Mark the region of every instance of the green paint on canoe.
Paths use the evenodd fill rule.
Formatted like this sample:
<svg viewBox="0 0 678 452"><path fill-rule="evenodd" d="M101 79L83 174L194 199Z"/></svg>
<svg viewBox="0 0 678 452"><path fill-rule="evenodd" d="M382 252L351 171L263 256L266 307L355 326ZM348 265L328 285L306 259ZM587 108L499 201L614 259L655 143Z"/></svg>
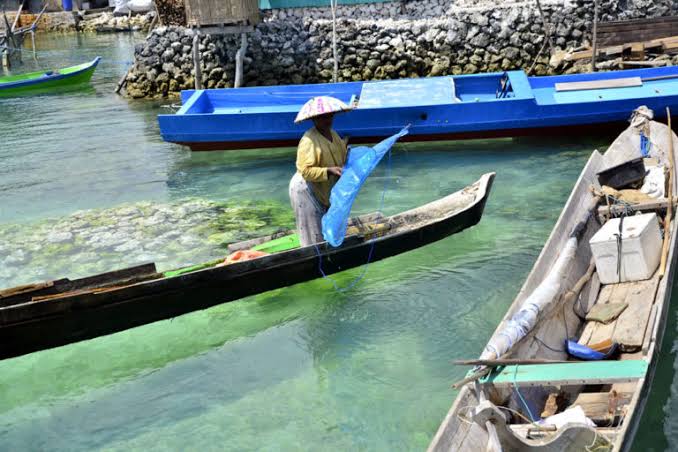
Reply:
<svg viewBox="0 0 678 452"><path fill-rule="evenodd" d="M220 263L224 261L224 258L216 260L205 263L199 264L194 265L164 272L163 275L165 277L171 277L178 276L183 274L208 268L215 266Z"/></svg>
<svg viewBox="0 0 678 452"><path fill-rule="evenodd" d="M90 62L53 71L43 71L0 77L0 97L9 96L13 96L26 93L50 92L62 87L69 87L89 82L100 59L98 56L96 59Z"/></svg>
<svg viewBox="0 0 678 452"><path fill-rule="evenodd" d="M300 246L299 238L297 234L292 234L287 236L286 236L263 243L252 248L253 250L271 253L279 252L299 248Z"/></svg>
<svg viewBox="0 0 678 452"><path fill-rule="evenodd" d="M286 236L263 243L252 248L252 250L260 251L268 253L273 253L285 251L300 247L299 239L297 234L293 234ZM172 277L212 267L224 261L224 258L221 259L172 270L167 271L163 273L163 277Z"/></svg>
<svg viewBox="0 0 678 452"><path fill-rule="evenodd" d="M596 384L628 381L632 381L644 377L647 371L648 363L644 360L622 360L618 361L576 361L565 363L500 366L487 376L479 380L483 384L531 386L549 384Z"/></svg>

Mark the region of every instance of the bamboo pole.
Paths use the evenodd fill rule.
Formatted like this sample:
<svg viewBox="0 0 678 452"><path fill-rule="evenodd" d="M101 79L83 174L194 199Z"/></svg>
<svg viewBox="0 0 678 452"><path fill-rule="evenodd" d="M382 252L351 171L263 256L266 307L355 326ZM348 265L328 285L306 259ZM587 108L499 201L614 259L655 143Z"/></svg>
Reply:
<svg viewBox="0 0 678 452"><path fill-rule="evenodd" d="M457 389L467 384L475 381L481 378L490 373L491 369L490 367L486 367L486 368L479 371L456 382L452 386L452 388Z"/></svg>
<svg viewBox="0 0 678 452"><path fill-rule="evenodd" d="M14 20L12 27L12 31L14 31L15 30L19 20L21 12L23 8L24 4L23 0L20 4L15 17Z"/></svg>
<svg viewBox="0 0 678 452"><path fill-rule="evenodd" d="M571 361L543 359L474 359L470 360L455 360L452 362L456 365L469 365L493 367L509 365L518 365L541 364L568 363Z"/></svg>
<svg viewBox="0 0 678 452"><path fill-rule="evenodd" d="M671 113L669 107L666 108L667 116L667 125L669 142L668 157L669 163L668 190L667 197L669 200L673 199L673 189L674 179L673 174L675 166L674 161L674 150L673 135L671 119ZM670 239L670 227L673 210L673 203L669 201L664 223L664 237L659 274L660 278L664 276L667 263Z"/></svg>

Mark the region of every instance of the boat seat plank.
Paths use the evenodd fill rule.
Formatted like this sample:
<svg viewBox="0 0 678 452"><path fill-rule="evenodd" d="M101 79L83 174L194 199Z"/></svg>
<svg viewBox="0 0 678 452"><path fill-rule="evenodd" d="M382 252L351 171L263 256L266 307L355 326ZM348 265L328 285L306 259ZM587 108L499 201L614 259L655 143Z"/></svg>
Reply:
<svg viewBox="0 0 678 452"><path fill-rule="evenodd" d="M574 401L570 405L573 407L577 405L581 407L588 418L598 425L610 425L614 420L614 418L622 414L623 407L630 402L633 392L627 392L609 391L611 392L580 393Z"/></svg>
<svg viewBox="0 0 678 452"><path fill-rule="evenodd" d="M540 439L553 437L558 432L554 431L537 430L532 424L510 424L509 427L513 432L523 438L530 439ZM595 429L599 435L603 435L612 441L618 433L617 427L599 427Z"/></svg>
<svg viewBox="0 0 678 452"><path fill-rule="evenodd" d="M612 332L613 324L604 325L597 322L590 321L587 322L581 335L580 336L579 343L585 345L600 342L610 337ZM601 288L597 301L593 304L608 304L613 290L613 285L606 285ZM599 336L604 338L602 340L598 340ZM603 337L607 333L608 337Z"/></svg>
<svg viewBox="0 0 678 452"><path fill-rule="evenodd" d="M635 87L642 86L642 81L640 77L628 77L624 78L576 82L555 83L555 88L557 92L572 91L584 90L603 89L616 88Z"/></svg>
<svg viewBox="0 0 678 452"><path fill-rule="evenodd" d="M593 321L587 323L594 323L595 327L587 345L599 343L604 341L613 337L615 327L617 319L615 321L605 324ZM626 283L619 284L611 285L611 291L607 300L605 300L605 304L624 303L628 289Z"/></svg>
<svg viewBox="0 0 678 452"><path fill-rule="evenodd" d="M648 368L647 360L624 360L622 361L587 361L583 362L575 361L564 363L546 364L516 365L498 367L491 373L479 381L483 384L492 384L496 386L509 386L513 385L524 386L547 386L589 384L609 384L619 382L632 381L644 377Z"/></svg>
<svg viewBox="0 0 678 452"><path fill-rule="evenodd" d="M613 337L613 340L621 344L622 351L630 351L639 350L642 346L650 315L654 302L659 280L656 274L652 279L640 282L629 291L626 300L628 307L624 310L616 321Z"/></svg>
<svg viewBox="0 0 678 452"><path fill-rule="evenodd" d="M622 351L627 352L637 351L642 347L657 289L659 280L656 274L652 279L648 280L607 285L602 288L596 304L627 303L627 307L616 320L606 325L595 321L587 322L578 342L585 345L598 343L611 338L621 346Z"/></svg>

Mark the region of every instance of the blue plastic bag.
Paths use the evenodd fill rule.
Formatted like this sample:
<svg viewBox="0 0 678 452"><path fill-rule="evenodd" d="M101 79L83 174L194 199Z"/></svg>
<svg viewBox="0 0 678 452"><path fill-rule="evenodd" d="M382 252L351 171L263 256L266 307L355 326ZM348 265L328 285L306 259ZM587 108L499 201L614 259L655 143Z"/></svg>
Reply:
<svg viewBox="0 0 678 452"><path fill-rule="evenodd" d="M351 148L347 162L343 169L342 175L330 193L330 208L322 219L322 231L324 239L336 248L341 245L345 236L350 212L354 201L359 191L366 179L374 169L382 158L401 136L408 134L407 126L398 133L382 141L373 147L362 147Z"/></svg>

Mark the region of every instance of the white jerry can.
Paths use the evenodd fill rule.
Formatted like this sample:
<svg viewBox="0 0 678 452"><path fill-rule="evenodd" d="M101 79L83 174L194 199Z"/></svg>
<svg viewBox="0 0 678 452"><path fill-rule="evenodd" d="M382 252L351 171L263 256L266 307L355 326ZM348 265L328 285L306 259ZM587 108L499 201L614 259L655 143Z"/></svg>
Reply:
<svg viewBox="0 0 678 452"><path fill-rule="evenodd" d="M604 284L644 280L652 277L660 262L662 246L662 238L656 213L648 213L634 216L625 217L623 221L619 218L610 219L603 226L589 241L600 282ZM619 235L620 221L622 225L621 241L618 240ZM618 248L621 248L621 262L619 258ZM618 265L620 270L618 275Z"/></svg>

